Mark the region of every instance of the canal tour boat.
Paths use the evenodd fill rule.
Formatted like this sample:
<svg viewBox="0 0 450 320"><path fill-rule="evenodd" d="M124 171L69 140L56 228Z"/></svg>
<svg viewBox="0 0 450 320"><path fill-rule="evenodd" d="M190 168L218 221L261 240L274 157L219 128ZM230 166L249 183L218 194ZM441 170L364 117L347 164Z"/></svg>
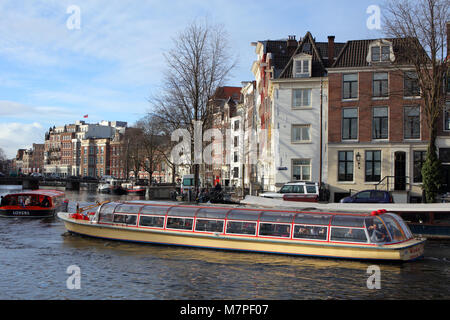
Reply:
<svg viewBox="0 0 450 320"><path fill-rule="evenodd" d="M67 230L72 233L98 238L133 242L206 248L318 257L390 261L411 261L423 256L425 239L415 239L402 219L397 215L380 210L369 214L356 214L268 210L260 208L186 206L160 203L131 201L129 202L111 202L100 204L94 212L58 213L58 217L63 221Z"/></svg>
<svg viewBox="0 0 450 320"><path fill-rule="evenodd" d="M0 208L0 217L22 217L39 218L54 217L59 212L68 210L68 201L64 199L65 193L61 191L53 190L35 190L33 191L29 191L9 194L2 197Z"/></svg>

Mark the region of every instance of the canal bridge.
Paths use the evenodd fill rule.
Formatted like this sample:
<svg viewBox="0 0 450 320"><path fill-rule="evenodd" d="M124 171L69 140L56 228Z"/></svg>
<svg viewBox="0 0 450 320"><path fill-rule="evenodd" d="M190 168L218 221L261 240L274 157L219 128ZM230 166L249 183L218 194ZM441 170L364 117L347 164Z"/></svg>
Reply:
<svg viewBox="0 0 450 320"><path fill-rule="evenodd" d="M27 176L19 176L13 177L9 176L7 177L0 177L0 185L22 185L22 188L25 189L37 190L41 186L60 187L64 187L68 190L79 190L81 185L86 185L89 189L97 187L98 181L91 180L85 181L79 178L55 179L49 179Z"/></svg>

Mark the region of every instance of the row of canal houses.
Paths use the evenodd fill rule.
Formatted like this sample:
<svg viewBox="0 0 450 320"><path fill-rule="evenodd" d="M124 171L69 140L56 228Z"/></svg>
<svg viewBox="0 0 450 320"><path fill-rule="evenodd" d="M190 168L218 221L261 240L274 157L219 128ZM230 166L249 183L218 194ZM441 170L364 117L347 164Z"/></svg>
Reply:
<svg viewBox="0 0 450 320"><path fill-rule="evenodd" d="M226 152L229 162L227 166L212 166L206 169L214 179L220 178L228 184L245 188L252 194L264 191L277 191L284 184L291 181L306 181L321 182L330 192L330 202L337 201L353 192L375 188L392 191L395 202L420 202L422 195L421 168L425 158L429 136L425 122L422 99L414 67L403 58L399 39L354 40L343 43L335 42L335 36L329 36L327 42L318 42L308 31L305 36L297 40L295 36L289 36L287 40L269 40L252 43L257 57L252 66L255 80L243 83L238 100L230 96L216 115L219 124L230 123L228 127L234 135ZM449 186L450 158L450 121L449 114L446 108L442 115L437 144L440 158L443 164L443 182ZM256 153L258 161L251 161Z"/></svg>

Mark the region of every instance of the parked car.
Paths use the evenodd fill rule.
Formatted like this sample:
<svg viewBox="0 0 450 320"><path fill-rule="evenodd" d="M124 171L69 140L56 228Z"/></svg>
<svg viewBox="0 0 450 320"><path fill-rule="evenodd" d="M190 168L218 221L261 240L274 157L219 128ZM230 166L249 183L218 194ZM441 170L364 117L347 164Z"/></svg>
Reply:
<svg viewBox="0 0 450 320"><path fill-rule="evenodd" d="M374 190L365 190L357 193L351 196L341 199L340 203L394 203L392 195L388 191Z"/></svg>
<svg viewBox="0 0 450 320"><path fill-rule="evenodd" d="M259 195L262 197L276 199L281 199L290 200L295 194L296 198L303 195L308 196L308 198L312 196L319 196L319 186L317 182L306 182L298 181L296 182L291 182L287 183L277 192L268 192ZM288 198L283 196L288 195Z"/></svg>
<svg viewBox="0 0 450 320"><path fill-rule="evenodd" d="M0 177L5 177L5 174L1 172L0 173Z"/></svg>
<svg viewBox="0 0 450 320"><path fill-rule="evenodd" d="M60 180L60 176L58 174L52 173L48 175L45 178L48 180Z"/></svg>
<svg viewBox="0 0 450 320"><path fill-rule="evenodd" d="M41 178L44 176L40 173L38 172L34 172L29 175L32 177L37 178Z"/></svg>

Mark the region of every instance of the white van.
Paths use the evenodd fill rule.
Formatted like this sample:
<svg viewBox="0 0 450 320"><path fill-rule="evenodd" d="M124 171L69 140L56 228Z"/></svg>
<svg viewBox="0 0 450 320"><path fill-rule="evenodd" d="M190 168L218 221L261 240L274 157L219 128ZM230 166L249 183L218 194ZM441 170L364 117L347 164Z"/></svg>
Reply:
<svg viewBox="0 0 450 320"><path fill-rule="evenodd" d="M284 185L278 192L269 192L261 194L259 196L267 198L279 199L283 199L284 195L288 194L291 195L319 195L319 186L317 182L289 182Z"/></svg>

